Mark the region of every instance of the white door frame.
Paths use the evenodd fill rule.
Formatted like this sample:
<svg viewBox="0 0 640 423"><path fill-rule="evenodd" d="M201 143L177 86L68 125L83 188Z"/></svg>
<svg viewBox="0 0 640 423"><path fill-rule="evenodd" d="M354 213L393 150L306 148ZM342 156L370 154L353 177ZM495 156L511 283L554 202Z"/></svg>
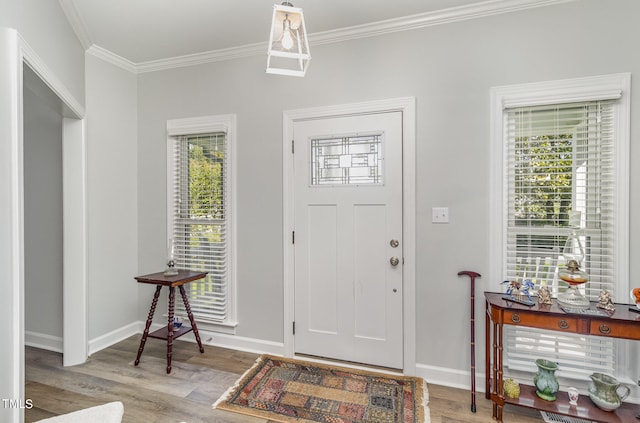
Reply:
<svg viewBox="0 0 640 423"><path fill-rule="evenodd" d="M22 70L25 63L48 85L64 104L63 135L64 244L63 307L63 352L65 365L77 364L86 361L88 348L87 309L86 163L86 138L84 128L84 109L55 75L14 29L0 27L0 54L3 59L0 69L0 90L6 95L0 103L0 120L3 124L0 131L8 142L0 160L8 177L0 180L0 193L11 202L0 213L3 223L9 226L2 232L11 236L0 240L1 267L8 275L8 295L2 297L0 304L7 321L14 322L8 329L9 346L1 354L0 374L4 382L3 397L15 399L24 399L24 358L24 234L23 85ZM23 421L25 409L15 408L7 411L11 422Z"/></svg>
<svg viewBox="0 0 640 423"><path fill-rule="evenodd" d="M87 237L87 193L85 110L64 85L24 40L20 38L20 50L23 63L27 64L42 81L47 85L63 104L62 139L63 217L63 366L70 366L84 363L88 356L88 299L87 282L88 278ZM22 106L19 111L22 132L23 111ZM23 87L22 80L18 93L22 97ZM20 183L21 199L25 187ZM24 141L21 133L20 139L21 149ZM23 264L25 252L21 248Z"/></svg>
<svg viewBox="0 0 640 423"><path fill-rule="evenodd" d="M404 257L403 282L404 286L403 309L403 348L404 374L416 375L416 238L415 234L416 224L416 101L414 97L395 99L284 111L283 116L283 242L284 304L284 352L287 357L295 356L293 322L295 314L294 275L294 250L292 242L292 233L294 226L294 163L292 151L293 130L295 121L310 120L351 115L393 112L402 112L403 152L403 223Z"/></svg>

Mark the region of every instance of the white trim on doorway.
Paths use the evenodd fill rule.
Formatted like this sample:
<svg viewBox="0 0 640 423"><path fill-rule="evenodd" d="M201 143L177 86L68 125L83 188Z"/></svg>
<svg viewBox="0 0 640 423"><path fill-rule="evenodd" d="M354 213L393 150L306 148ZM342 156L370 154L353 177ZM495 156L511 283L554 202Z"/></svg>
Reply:
<svg viewBox="0 0 640 423"><path fill-rule="evenodd" d="M68 160L72 160L69 169L73 173L65 175L80 179L63 182L63 189L74 201L64 205L64 212L73 211L73 217L82 217L64 229L64 237L69 249L65 253L64 258L74 257L73 263L65 260L64 268L72 271L73 277L71 285L65 280L65 290L72 294L72 301L65 297L65 307L71 314L65 312L64 323L65 343L67 338L75 340L74 345L78 357L84 362L87 357L87 309L86 287L87 283L86 226L86 139L84 129L84 110L55 75L28 45L15 29L0 28L0 53L3 59L0 69L0 91L7 95L0 103L0 128L8 141L2 149L3 176L0 180L0 193L9 199L9 204L0 209L0 224L8 226L2 232L9 235L0 242L0 251L5 258L0 261L8 276L5 299L0 302L4 321L13 322L8 332L9 345L6 352L1 354L3 365L0 371L3 382L3 398L24 399L24 351L25 339L24 300L24 227L23 102L23 64L27 64L52 90L62 101L65 106L65 122L63 126L63 148L72 142L76 147L73 152L63 152L65 166L69 165ZM13 408L7 412L8 421L17 422L24 420L24 409ZM10 368L12 372L6 373L5 368ZM68 357L65 346L65 362Z"/></svg>
<svg viewBox="0 0 640 423"><path fill-rule="evenodd" d="M0 266L8 279L0 299L0 319L4 322L12 322L5 328L5 338L9 344L0 349L0 378L3 382L0 386L0 395L4 398L24 398L24 285L23 234L23 203L21 195L22 174L22 98L20 91L22 87L22 65L17 30L0 27L0 140L0 189L0 198L6 199L0 205ZM12 422L24 421L24 412L17 408L3 410L3 421Z"/></svg>
<svg viewBox="0 0 640 423"><path fill-rule="evenodd" d="M88 301L87 282L88 278L87 237L87 190L85 109L23 38L19 36L21 61L32 69L37 76L45 83L60 100L64 107L62 145L63 153L63 299L63 337L62 341L63 365L68 366L84 363L88 356ZM24 192L22 184L19 191ZM22 92L22 85L19 90L20 96ZM24 262L24 256L20 259Z"/></svg>
<svg viewBox="0 0 640 423"><path fill-rule="evenodd" d="M403 236L405 248L404 257L404 287L403 310L404 330L403 339L404 363L403 374L415 375L416 369L416 305L415 301L416 287L416 136L416 101L414 97L401 98L285 111L283 113L283 241L284 305L284 352L287 357L294 357L294 338L292 328L294 316L294 251L291 237L294 225L294 188L293 179L294 175L292 150L293 128L296 121L351 115L391 112L401 112L403 131Z"/></svg>

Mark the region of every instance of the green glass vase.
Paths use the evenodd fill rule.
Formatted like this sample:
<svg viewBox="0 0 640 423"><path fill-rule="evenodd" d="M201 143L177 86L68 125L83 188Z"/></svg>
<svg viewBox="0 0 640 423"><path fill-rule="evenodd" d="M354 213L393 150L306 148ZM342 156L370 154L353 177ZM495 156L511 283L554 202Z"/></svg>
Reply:
<svg viewBox="0 0 640 423"><path fill-rule="evenodd" d="M554 372L558 369L557 364L548 360L542 359L537 359L535 362L538 368L538 371L534 377L533 381L536 388L536 393L538 397L548 401L555 401L557 392L559 391L559 384Z"/></svg>

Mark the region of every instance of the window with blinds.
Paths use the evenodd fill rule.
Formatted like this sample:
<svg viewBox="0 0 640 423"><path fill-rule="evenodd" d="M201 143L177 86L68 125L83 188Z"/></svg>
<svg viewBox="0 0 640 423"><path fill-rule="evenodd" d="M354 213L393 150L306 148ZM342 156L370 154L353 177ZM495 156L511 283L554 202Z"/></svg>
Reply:
<svg viewBox="0 0 640 423"><path fill-rule="evenodd" d="M228 185L227 134L223 131L209 133L171 136L172 150L171 200L170 236L174 242L176 267L184 269L189 269L209 272L207 278L185 285L193 315L199 322L223 323L228 319L228 214L229 192Z"/></svg>
<svg viewBox="0 0 640 423"><path fill-rule="evenodd" d="M614 196L612 192L614 182L613 161L612 103L599 101L584 103L507 109L508 166L507 171L508 186L507 255L507 278L522 278L525 263L532 258L540 258L549 265L548 272L565 265L569 257L577 258L581 266L590 276L590 282L580 289L594 301L602 289L614 290L612 266L614 258L612 245ZM567 287L553 275L548 274L546 278L541 277L536 283L552 282L551 290L555 294ZM569 239L573 232L575 239Z"/></svg>
<svg viewBox="0 0 640 423"><path fill-rule="evenodd" d="M615 295L614 269L616 258L613 247L615 194L614 150L614 101L587 101L587 102L505 108L505 182L506 186L505 255L505 271L507 280L532 279L536 286L547 285L554 296L567 289L567 285L556 277L558 268L565 266L569 259L578 259L581 268L590 275L590 281L578 289L591 300L597 300L600 290L605 289ZM613 341L606 338L582 336L530 329L525 327L510 327L505 331L506 347L505 364L512 370L531 370L533 358L544 358L559 364L558 375L576 379L585 379L593 372L615 373L615 346Z"/></svg>

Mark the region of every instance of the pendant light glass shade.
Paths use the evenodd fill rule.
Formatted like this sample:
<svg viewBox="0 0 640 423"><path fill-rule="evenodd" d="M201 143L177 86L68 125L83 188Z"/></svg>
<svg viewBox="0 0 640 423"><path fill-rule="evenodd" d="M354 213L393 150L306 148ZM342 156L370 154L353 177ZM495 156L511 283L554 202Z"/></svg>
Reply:
<svg viewBox="0 0 640 423"><path fill-rule="evenodd" d="M268 51L267 73L284 75L299 76L304 76L308 67L311 58L308 44L306 28L302 9L294 7L289 2L285 2L280 5L274 5Z"/></svg>

